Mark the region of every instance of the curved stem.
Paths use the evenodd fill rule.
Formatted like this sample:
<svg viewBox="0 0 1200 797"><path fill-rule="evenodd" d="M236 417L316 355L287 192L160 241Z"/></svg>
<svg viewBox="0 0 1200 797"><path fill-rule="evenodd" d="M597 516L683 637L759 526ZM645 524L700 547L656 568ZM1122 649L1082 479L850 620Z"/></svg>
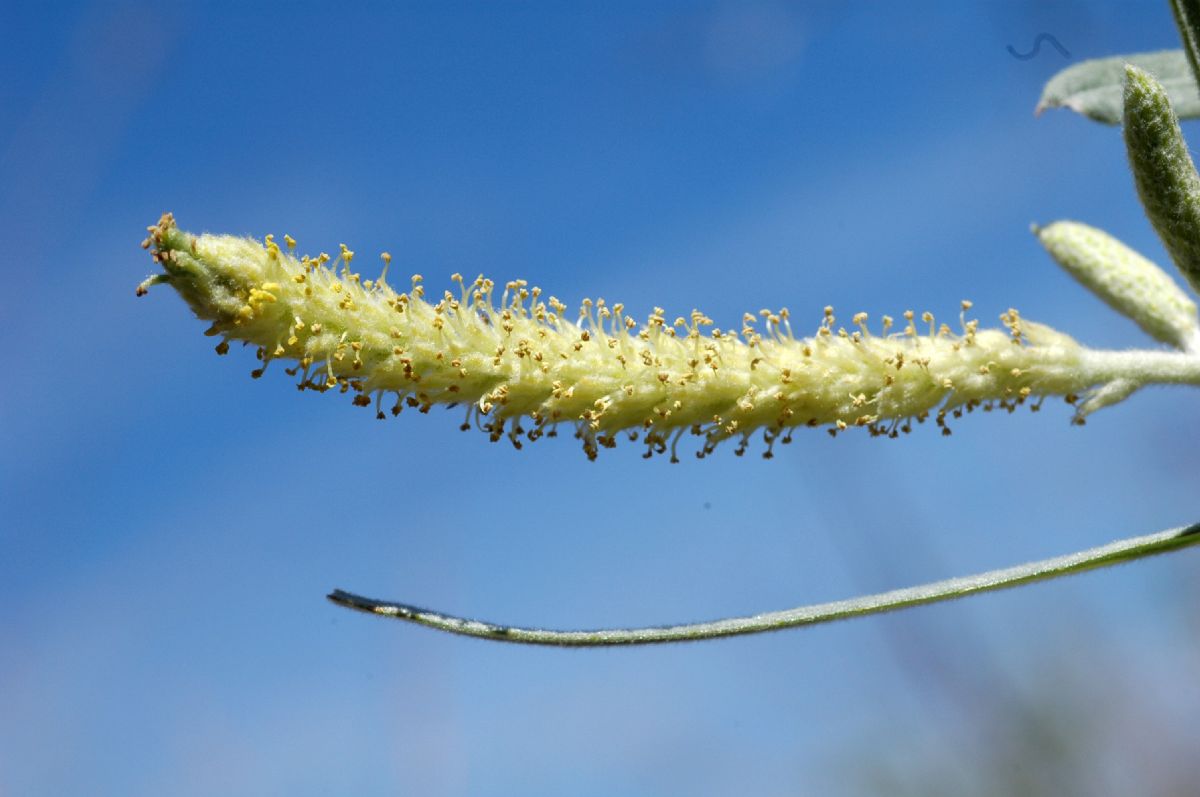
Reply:
<svg viewBox="0 0 1200 797"><path fill-rule="evenodd" d="M973 575L861 597L745 617L690 624L647 628L565 631L515 627L457 617L404 604L376 600L337 590L327 596L333 603L360 611L400 619L451 633L522 644L582 647L633 645L696 640L765 632L896 610L1049 579L1163 553L1200 543L1200 523L1143 536L1135 537L1067 555Z"/></svg>

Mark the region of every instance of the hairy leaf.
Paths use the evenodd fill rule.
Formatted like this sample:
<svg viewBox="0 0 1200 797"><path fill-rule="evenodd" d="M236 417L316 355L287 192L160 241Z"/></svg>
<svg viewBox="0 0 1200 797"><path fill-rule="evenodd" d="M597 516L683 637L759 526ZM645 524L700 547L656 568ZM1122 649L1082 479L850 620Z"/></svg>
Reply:
<svg viewBox="0 0 1200 797"><path fill-rule="evenodd" d="M1195 302L1161 268L1104 231L1076 221L1059 221L1044 227L1034 227L1034 233L1059 265L1113 309L1134 321L1146 332L1158 340L1180 348L1200 347L1200 323Z"/></svg>
<svg viewBox="0 0 1200 797"><path fill-rule="evenodd" d="M1036 109L1037 114L1048 108L1066 107L1094 120L1113 125L1120 123L1123 115L1125 73L1124 65L1132 64L1154 75L1166 90L1179 118L1200 118L1200 92L1187 57L1182 49L1126 55L1085 61L1062 70L1046 84Z"/></svg>
<svg viewBox="0 0 1200 797"><path fill-rule="evenodd" d="M1127 79L1125 89L1124 134L1129 162L1145 212L1168 252L1193 289L1200 293L1200 179L1187 148L1165 89L1150 74L1133 66L1126 66Z"/></svg>

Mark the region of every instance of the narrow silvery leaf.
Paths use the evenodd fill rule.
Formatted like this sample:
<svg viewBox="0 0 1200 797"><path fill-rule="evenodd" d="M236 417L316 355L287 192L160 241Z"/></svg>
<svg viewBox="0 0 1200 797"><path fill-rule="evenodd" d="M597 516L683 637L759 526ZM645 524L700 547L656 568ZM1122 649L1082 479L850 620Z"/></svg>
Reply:
<svg viewBox="0 0 1200 797"><path fill-rule="evenodd" d="M1182 50L1168 50L1084 61L1061 71L1046 84L1036 109L1037 114L1048 108L1066 107L1094 120L1115 125L1122 121L1125 75L1124 68L1126 64L1132 64L1157 75L1165 88L1179 118L1200 118L1200 92L1187 57Z"/></svg>
<svg viewBox="0 0 1200 797"><path fill-rule="evenodd" d="M1164 270L1104 231L1079 222L1060 221L1034 230L1042 244L1059 265L1112 308L1132 320L1155 339L1180 348L1188 348L1200 335L1200 324L1195 303Z"/></svg>
<svg viewBox="0 0 1200 797"><path fill-rule="evenodd" d="M1135 380L1127 379L1116 379L1090 392L1078 407L1074 422L1081 425L1087 416L1105 407L1113 405L1125 400L1141 387Z"/></svg>
<svg viewBox="0 0 1200 797"><path fill-rule="evenodd" d="M1165 90L1151 75L1133 66L1127 66L1125 97L1125 138L1129 160L1143 208L1170 255L1194 290L1200 290L1200 181Z"/></svg>

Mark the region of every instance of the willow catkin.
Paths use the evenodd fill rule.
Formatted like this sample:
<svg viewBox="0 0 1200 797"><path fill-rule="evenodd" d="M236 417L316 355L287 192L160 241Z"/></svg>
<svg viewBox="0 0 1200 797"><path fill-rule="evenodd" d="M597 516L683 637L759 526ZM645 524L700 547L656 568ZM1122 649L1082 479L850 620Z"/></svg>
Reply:
<svg viewBox="0 0 1200 797"><path fill-rule="evenodd" d="M590 458L625 434L646 444L646 456L669 451L674 460L679 436L689 432L701 438L701 458L727 438L739 439L738 454L753 434L762 432L768 458L775 442L799 426L826 427L831 435L853 426L890 438L931 417L949 435L947 421L977 407L1012 409L1032 397L1075 394L1090 386L1078 369L1081 348L1069 336L1027 321L1013 309L1001 316L1005 328L984 330L961 314L958 332L935 322L931 314L904 313L900 329L885 315L879 335L869 331L866 314L855 315L849 330L837 326L832 308L827 307L814 337L794 337L787 310L744 315L741 330L721 330L700 311L672 321L658 307L641 326L625 314L623 305L584 300L577 321L568 320L566 305L519 280L508 283L498 298L495 283L481 276L468 283L455 274L456 291L427 299L420 275L412 278L412 290L397 293L383 277L372 282L351 271L354 253L343 246L339 256L296 257L268 236L264 242L224 235L191 235L178 229L169 213L153 228L144 244L166 271L140 285L139 294L155 283L169 283L222 341L216 349L223 354L232 340L254 345L263 364L252 374L259 377L272 359L292 361L300 389L352 393L355 405L374 406L379 418L408 406L426 412L435 404L468 406L464 429L474 425L496 440L506 437L516 445L554 434L564 424L573 430Z"/></svg>

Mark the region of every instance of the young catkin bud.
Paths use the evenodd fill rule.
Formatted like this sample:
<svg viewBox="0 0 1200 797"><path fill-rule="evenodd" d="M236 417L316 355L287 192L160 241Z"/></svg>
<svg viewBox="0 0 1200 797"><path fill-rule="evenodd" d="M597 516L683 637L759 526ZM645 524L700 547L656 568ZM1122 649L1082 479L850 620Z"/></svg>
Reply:
<svg viewBox="0 0 1200 797"><path fill-rule="evenodd" d="M852 426L891 438L930 418L948 435L949 421L977 408L1012 410L1029 400L1057 394L1072 401L1122 374L1107 359L1095 360L1069 336L1024 319L1013 309L1000 316L1005 328L984 330L962 313L957 333L927 313L904 312L904 327L891 333L892 319L884 316L881 333L871 333L865 312L853 317L850 331L835 325L834 309L828 307L814 337L793 337L787 310L745 315L741 331L703 330L714 323L698 310L671 323L658 307L641 326L625 315L623 305L585 300L576 322L569 319L564 304L519 280L508 283L498 301L493 281L480 277L469 283L454 275L459 287L431 304L417 275L409 292L396 293L384 279L366 280L349 268L354 253L343 246L339 257L296 258L268 236L264 242L222 235L193 236L179 230L168 213L144 242L165 271L141 284L139 294L155 283L169 283L222 341L216 349L223 354L232 340L256 346L264 368L273 359L293 360L301 389L341 391L384 418L383 397L394 396L393 415L407 406L426 412L435 404L467 406L466 429L474 425L495 440L507 438L515 445L572 428L590 458L625 434L646 444L646 456L671 451L685 432L701 437L700 457L710 453L723 439L738 439L740 454L752 434L762 434L768 458L775 441L787 442L795 426L824 427L833 435Z"/></svg>
<svg viewBox="0 0 1200 797"><path fill-rule="evenodd" d="M1148 73L1132 65L1127 65L1124 100L1124 134L1129 161L1145 212L1173 260L1194 290L1200 291L1200 181L1166 92L1160 83Z"/></svg>
<svg viewBox="0 0 1200 797"><path fill-rule="evenodd" d="M1076 221L1058 221L1047 226L1032 228L1039 240L1059 265L1113 309L1131 319L1155 339L1179 348L1194 348L1200 336L1200 323L1195 302L1161 268L1104 231Z"/></svg>

